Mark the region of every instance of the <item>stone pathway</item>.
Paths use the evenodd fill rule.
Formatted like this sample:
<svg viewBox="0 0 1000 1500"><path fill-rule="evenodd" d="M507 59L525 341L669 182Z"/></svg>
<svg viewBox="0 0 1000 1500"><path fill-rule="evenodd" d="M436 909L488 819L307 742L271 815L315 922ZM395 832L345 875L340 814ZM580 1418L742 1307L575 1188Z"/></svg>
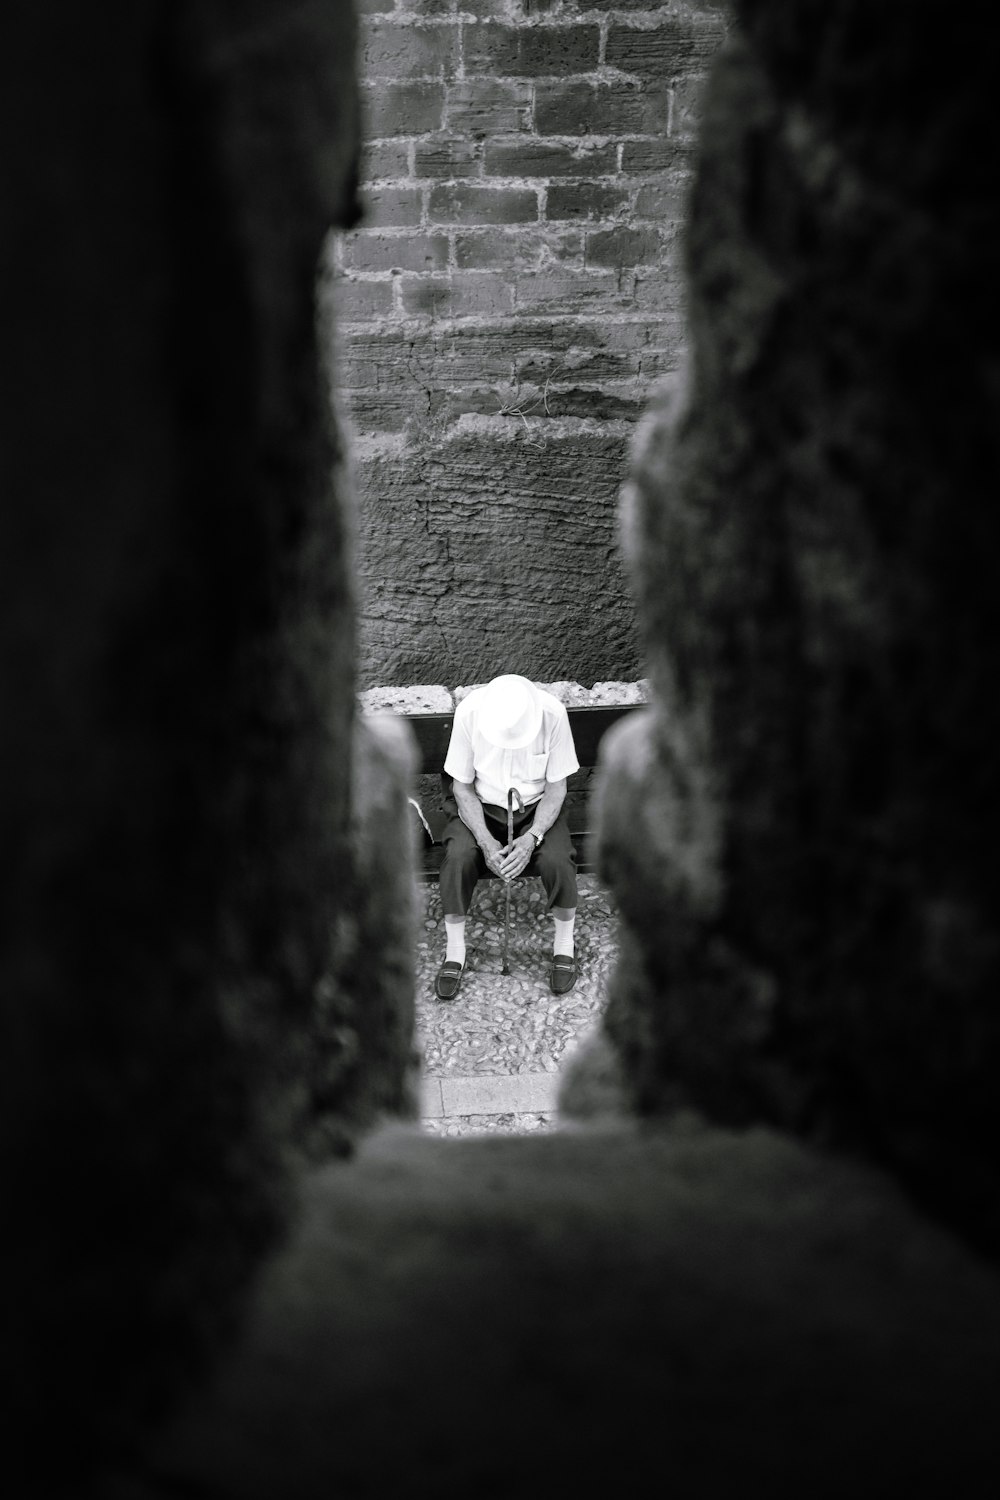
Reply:
<svg viewBox="0 0 1000 1500"><path fill-rule="evenodd" d="M558 1075L567 1058L596 1025L605 1002L607 980L616 951L616 921L608 893L594 876L580 876L575 939L579 974L573 990L556 998L547 986L552 929L539 879L518 880L512 892L508 976L501 975L505 891L500 880L479 882L466 928L467 964L458 997L453 1002L440 1002L433 993L434 979L445 952L444 926L436 881L422 886L423 913L417 948L416 1033L424 1058L421 1115L425 1131L452 1136L483 1132L524 1133L555 1128Z"/></svg>

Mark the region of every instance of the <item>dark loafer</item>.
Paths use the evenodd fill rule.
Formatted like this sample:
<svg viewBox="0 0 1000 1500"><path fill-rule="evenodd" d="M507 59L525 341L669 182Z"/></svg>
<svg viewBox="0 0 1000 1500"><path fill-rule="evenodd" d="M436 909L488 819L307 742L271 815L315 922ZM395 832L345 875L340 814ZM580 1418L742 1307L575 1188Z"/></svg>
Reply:
<svg viewBox="0 0 1000 1500"><path fill-rule="evenodd" d="M558 995L567 993L574 985L577 975L577 971L575 957L562 955L554 955L550 969L549 980L551 990Z"/></svg>
<svg viewBox="0 0 1000 1500"><path fill-rule="evenodd" d="M464 964L454 961L445 961L438 973L435 982L435 992L438 998L445 1000L452 1000L458 992L464 970Z"/></svg>

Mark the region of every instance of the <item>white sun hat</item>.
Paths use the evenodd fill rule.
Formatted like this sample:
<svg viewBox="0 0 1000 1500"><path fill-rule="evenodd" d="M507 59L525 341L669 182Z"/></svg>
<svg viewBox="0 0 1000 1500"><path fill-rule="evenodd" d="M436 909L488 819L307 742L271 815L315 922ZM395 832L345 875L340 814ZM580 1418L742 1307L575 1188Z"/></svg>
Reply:
<svg viewBox="0 0 1000 1500"><path fill-rule="evenodd" d="M508 674L496 677L483 688L479 706L478 725L480 731L489 742L501 749L512 750L524 748L534 740L542 726L543 712L541 700L537 689L531 681L519 675Z"/></svg>

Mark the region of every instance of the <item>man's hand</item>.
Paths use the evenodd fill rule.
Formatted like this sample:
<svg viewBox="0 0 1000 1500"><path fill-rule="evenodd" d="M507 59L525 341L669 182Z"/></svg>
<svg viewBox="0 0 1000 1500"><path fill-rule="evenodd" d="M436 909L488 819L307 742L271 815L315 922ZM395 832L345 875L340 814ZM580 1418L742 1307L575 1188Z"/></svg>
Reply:
<svg viewBox="0 0 1000 1500"><path fill-rule="evenodd" d="M499 841L487 833L486 837L479 843L488 868L497 875L503 875L501 866L506 851Z"/></svg>
<svg viewBox="0 0 1000 1500"><path fill-rule="evenodd" d="M527 866L535 851L536 841L529 832L520 835L510 844L501 850L499 872L505 880L510 880L521 874Z"/></svg>

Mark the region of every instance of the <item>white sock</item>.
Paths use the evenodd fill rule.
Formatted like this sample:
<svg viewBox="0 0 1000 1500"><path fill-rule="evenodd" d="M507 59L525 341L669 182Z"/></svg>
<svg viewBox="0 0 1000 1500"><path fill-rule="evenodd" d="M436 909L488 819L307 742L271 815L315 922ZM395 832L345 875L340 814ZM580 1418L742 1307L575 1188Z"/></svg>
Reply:
<svg viewBox="0 0 1000 1500"><path fill-rule="evenodd" d="M574 953L574 936L575 912L567 919L554 918L554 942L553 951L554 955L562 955L572 957Z"/></svg>
<svg viewBox="0 0 1000 1500"><path fill-rule="evenodd" d="M466 956L465 935L466 918L446 916L445 921L447 947L445 961L452 961L464 964Z"/></svg>

